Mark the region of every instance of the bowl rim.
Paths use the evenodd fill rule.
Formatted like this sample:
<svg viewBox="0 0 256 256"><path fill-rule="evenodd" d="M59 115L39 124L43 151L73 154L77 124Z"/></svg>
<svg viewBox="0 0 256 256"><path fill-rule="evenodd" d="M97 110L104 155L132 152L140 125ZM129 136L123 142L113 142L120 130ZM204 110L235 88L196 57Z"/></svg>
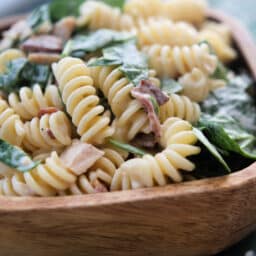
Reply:
<svg viewBox="0 0 256 256"><path fill-rule="evenodd" d="M131 203L150 200L156 200L160 198L164 198L173 199L190 196L191 194L210 193L223 192L232 189L236 190L253 182L256 183L256 162L244 169L227 175L213 178L208 178L175 184L171 184L161 187L156 187L122 191L116 191L103 193L54 197L8 197L0 196L0 212L40 211L62 209L87 208L111 205L120 204ZM251 35L243 25L236 19L218 10L208 8L207 13L208 18L223 22L230 26L234 40L246 61L253 77L256 81L256 63L253 57L256 56L256 46ZM19 20L23 19L25 15L19 15L15 16L10 16L0 19L0 32L6 29Z"/></svg>

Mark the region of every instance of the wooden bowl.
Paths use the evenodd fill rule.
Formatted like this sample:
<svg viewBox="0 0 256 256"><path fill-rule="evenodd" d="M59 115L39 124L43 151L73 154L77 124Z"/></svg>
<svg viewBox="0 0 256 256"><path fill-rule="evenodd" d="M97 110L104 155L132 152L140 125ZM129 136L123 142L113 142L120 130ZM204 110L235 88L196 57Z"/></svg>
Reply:
<svg viewBox="0 0 256 256"><path fill-rule="evenodd" d="M212 255L232 245L242 239L256 228L256 163L251 166L239 172L223 177L202 180L156 188L79 196L51 198L0 198L0 244L1 256L23 255L43 256L48 255L60 256L79 255L116 255L120 256L125 255L171 255L175 256L196 255ZM208 16L225 22L231 26L235 40L243 55L255 79L256 77L256 48L250 36L238 22L217 11L210 11ZM11 24L2 23L5 27Z"/></svg>

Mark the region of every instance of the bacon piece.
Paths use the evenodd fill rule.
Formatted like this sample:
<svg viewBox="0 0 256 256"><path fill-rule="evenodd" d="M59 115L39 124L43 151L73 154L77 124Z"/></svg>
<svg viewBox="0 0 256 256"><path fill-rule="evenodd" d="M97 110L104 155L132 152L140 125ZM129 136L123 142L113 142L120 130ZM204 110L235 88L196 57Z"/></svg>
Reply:
<svg viewBox="0 0 256 256"><path fill-rule="evenodd" d="M28 56L29 61L32 63L47 65L49 65L53 63L58 62L61 58L62 57L58 54L46 53L30 53Z"/></svg>
<svg viewBox="0 0 256 256"><path fill-rule="evenodd" d="M55 24L53 31L53 35L54 35L60 38L65 42L70 38L76 27L76 19L73 17L65 17Z"/></svg>
<svg viewBox="0 0 256 256"><path fill-rule="evenodd" d="M67 148L61 155L61 159L65 166L72 170L76 175L80 175L84 173L98 160L104 155L104 152L98 149L92 145L75 140L70 147Z"/></svg>
<svg viewBox="0 0 256 256"><path fill-rule="evenodd" d="M30 38L23 43L21 47L24 51L29 52L37 52L56 53L60 53L62 50L62 45L63 47L62 41L61 39L55 36L51 35L37 35L39 36L34 36Z"/></svg>
<svg viewBox="0 0 256 256"><path fill-rule="evenodd" d="M38 117L41 118L43 115L48 114L52 114L59 111L59 109L55 107L48 107L40 109L38 113Z"/></svg>
<svg viewBox="0 0 256 256"><path fill-rule="evenodd" d="M155 112L154 106L151 100L152 95L145 93L141 92L136 88L134 88L131 92L132 96L138 100L141 103L148 115L149 120L151 129L152 131L158 139L161 135L161 127L159 119L156 113Z"/></svg>
<svg viewBox="0 0 256 256"><path fill-rule="evenodd" d="M156 86L149 80L142 80L139 86L134 89L134 90L138 91L142 93L149 94L155 98L159 105L162 105L169 101L169 97L161 91L161 89Z"/></svg>

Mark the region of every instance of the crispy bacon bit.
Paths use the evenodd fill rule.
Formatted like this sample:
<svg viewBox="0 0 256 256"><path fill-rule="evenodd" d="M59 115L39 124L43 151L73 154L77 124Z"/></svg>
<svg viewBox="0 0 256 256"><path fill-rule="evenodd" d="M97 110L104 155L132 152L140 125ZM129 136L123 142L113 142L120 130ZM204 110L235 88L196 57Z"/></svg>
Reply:
<svg viewBox="0 0 256 256"><path fill-rule="evenodd" d="M157 141L154 134L152 133L148 134L140 133L131 141L132 145L139 147L150 148L154 148L157 143Z"/></svg>
<svg viewBox="0 0 256 256"><path fill-rule="evenodd" d="M62 50L62 40L59 38L55 36L51 35L37 35L39 36L34 36L30 38L23 43L21 47L24 51L29 52L37 52L56 53L60 53Z"/></svg>
<svg viewBox="0 0 256 256"><path fill-rule="evenodd" d="M29 61L32 63L40 64L49 65L53 63L58 62L61 58L62 57L58 54L46 53L30 53L28 56Z"/></svg>
<svg viewBox="0 0 256 256"><path fill-rule="evenodd" d="M135 90L145 94L148 94L154 97L160 106L161 105L162 105L169 101L169 97L161 91L161 89L156 86L149 80L142 80L139 86L134 89Z"/></svg>
<svg viewBox="0 0 256 256"><path fill-rule="evenodd" d="M101 193L108 192L108 190L106 186L97 179L95 179L92 183L92 185L94 188L95 193Z"/></svg>
<svg viewBox="0 0 256 256"><path fill-rule="evenodd" d="M76 27L76 19L73 17L66 17L62 19L57 23L56 23L53 30L53 34L58 37L60 38L65 42L70 38Z"/></svg>
<svg viewBox="0 0 256 256"><path fill-rule="evenodd" d="M85 143L84 143L77 140L73 142L71 146L66 149L61 155L61 159L64 165L74 172L76 175L80 175L84 173L99 159L104 155L104 152L98 149L92 145Z"/></svg>
<svg viewBox="0 0 256 256"><path fill-rule="evenodd" d="M55 138L56 140L56 138L52 131L50 131L52 130L48 128L46 131L46 132L50 138L54 140Z"/></svg>
<svg viewBox="0 0 256 256"><path fill-rule="evenodd" d="M159 119L156 113L155 112L154 106L151 100L152 95L145 93L138 91L140 90L135 90L138 88L134 88L131 92L132 96L135 98L141 103L148 115L149 120L150 124L151 130L155 135L158 139L161 135L161 127Z"/></svg>
<svg viewBox="0 0 256 256"><path fill-rule="evenodd" d="M38 117L41 118L43 115L47 114L51 114L55 113L59 111L59 109L55 107L48 107L40 109L38 113Z"/></svg>

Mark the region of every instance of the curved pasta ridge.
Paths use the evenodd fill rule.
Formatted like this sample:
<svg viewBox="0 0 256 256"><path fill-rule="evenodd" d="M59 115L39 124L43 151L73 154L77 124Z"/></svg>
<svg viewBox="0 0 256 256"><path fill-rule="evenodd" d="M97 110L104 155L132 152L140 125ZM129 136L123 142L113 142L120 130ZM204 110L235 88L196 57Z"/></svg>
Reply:
<svg viewBox="0 0 256 256"><path fill-rule="evenodd" d="M163 124L163 139L161 143L165 148L162 152L157 154L154 156L148 154L143 156L142 158L137 158L129 160L122 164L115 174L111 184L111 190L124 190L141 188L146 187L151 187L155 185L163 186L167 184L169 179L174 182L182 182L182 176L179 170L187 171L189 172L194 170L195 165L186 157L200 153L200 148L193 145L198 140L192 130L192 126L186 121L176 118L170 118Z"/></svg>
<svg viewBox="0 0 256 256"><path fill-rule="evenodd" d="M39 118L37 116L30 121L25 123L24 126L25 132L25 136L23 141L23 145L25 149L31 152L34 152L38 150L52 150L56 148L62 148L71 144L72 140L71 131L71 124L68 118L64 112L60 111L50 114L46 114Z"/></svg>
<svg viewBox="0 0 256 256"><path fill-rule="evenodd" d="M44 164L39 164L36 168L31 171L23 173L18 172L14 175L10 177L6 177L0 181L0 194L7 196L52 196L56 195L58 190L64 190L68 188L72 184L76 181L77 177L72 171L64 166L61 161L56 152L52 152L51 156L47 158Z"/></svg>
<svg viewBox="0 0 256 256"><path fill-rule="evenodd" d="M41 109L49 107L55 107L62 111L63 107L61 100L57 87L53 85L46 86L45 93L42 90L39 84L35 84L32 89L28 87L23 87L19 90L18 94L14 93L9 94L8 98L8 102L15 111L24 120L30 120L34 117L36 117Z"/></svg>
<svg viewBox="0 0 256 256"><path fill-rule="evenodd" d="M103 144L106 138L111 136L115 130L109 126L110 122L110 118L104 115L104 107L99 104L100 100L96 94L96 90L93 85L93 81L90 75L89 69L86 66L83 61L77 58L66 57L54 66L54 70L55 76L58 82L64 104L66 105L66 109L72 118L72 122L77 128L77 132L81 137L81 141L96 144Z"/></svg>

